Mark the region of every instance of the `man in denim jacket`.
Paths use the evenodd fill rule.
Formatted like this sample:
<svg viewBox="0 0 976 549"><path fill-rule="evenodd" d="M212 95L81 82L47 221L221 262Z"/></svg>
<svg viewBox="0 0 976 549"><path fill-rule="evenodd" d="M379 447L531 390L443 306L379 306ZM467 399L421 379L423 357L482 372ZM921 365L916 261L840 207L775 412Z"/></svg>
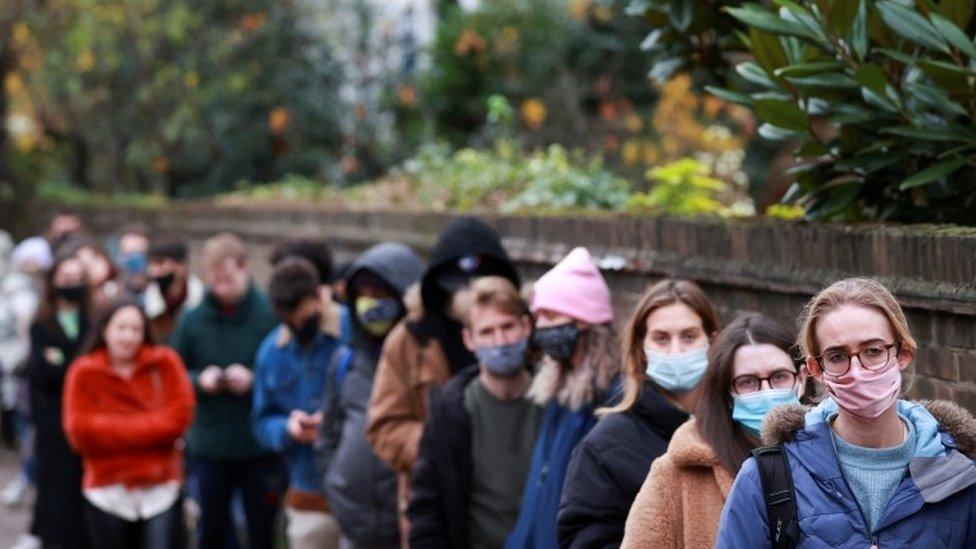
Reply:
<svg viewBox="0 0 976 549"><path fill-rule="evenodd" d="M314 447L322 417L322 396L328 382L327 371L332 356L339 343L339 334L326 320L331 317L329 308L337 306L319 292L319 277L311 263L299 257L289 257L279 262L272 275L269 292L274 309L282 322L263 341L257 353L252 416L252 429L260 445L284 455L289 467L289 488L285 498L285 512L288 520L287 535L291 548L337 548L340 534L338 524L329 510L316 464Z"/></svg>

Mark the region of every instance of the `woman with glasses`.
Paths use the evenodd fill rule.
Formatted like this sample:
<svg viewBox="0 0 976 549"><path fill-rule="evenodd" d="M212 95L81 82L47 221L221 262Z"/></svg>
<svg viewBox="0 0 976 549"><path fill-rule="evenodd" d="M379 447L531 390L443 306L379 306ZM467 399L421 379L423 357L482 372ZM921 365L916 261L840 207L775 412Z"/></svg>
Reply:
<svg viewBox="0 0 976 549"><path fill-rule="evenodd" d="M719 334L708 355L708 365L702 381L701 393L694 417L676 430L665 454L654 462L627 518L623 547L714 547L721 511L736 474L752 450L760 445L759 432L762 419L772 407L781 404L797 403L804 392L806 377L792 353L793 337L786 329L767 317L755 314L737 318Z"/></svg>
<svg viewBox="0 0 976 549"><path fill-rule="evenodd" d="M791 544L807 547L938 547L947 549L976 547L976 466L970 456L976 448L976 418L952 402L913 402L900 399L903 374L915 357L916 347L903 311L890 292L877 281L862 278L842 280L823 290L809 302L803 314L799 344L811 374L821 381L830 397L809 411L796 406L773 410L764 424L765 443L781 445L788 463L794 491L796 529ZM722 514L717 548L770 547L772 543L763 487L755 460L750 458L741 468Z"/></svg>
<svg viewBox="0 0 976 549"><path fill-rule="evenodd" d="M718 319L708 298L698 286L689 281L668 279L656 283L647 290L635 309L623 333L623 360L624 396L614 407L596 410L601 419L574 450L563 489L558 522L560 544L565 547L618 546L623 538L627 514L654 460L665 452L675 430L687 421L699 398L700 381L706 368L709 344L718 331Z"/></svg>

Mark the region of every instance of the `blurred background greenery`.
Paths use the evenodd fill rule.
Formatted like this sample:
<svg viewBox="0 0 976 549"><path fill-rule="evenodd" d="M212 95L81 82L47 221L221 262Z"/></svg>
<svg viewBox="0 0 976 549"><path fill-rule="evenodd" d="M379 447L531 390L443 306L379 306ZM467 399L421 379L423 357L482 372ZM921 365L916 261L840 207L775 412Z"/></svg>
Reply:
<svg viewBox="0 0 976 549"><path fill-rule="evenodd" d="M34 199L73 202L111 201L150 208L176 198L214 197L229 204L313 200L350 207L404 207L512 212L609 211L703 215L972 223L976 209L976 128L976 52L972 0L763 0L759 2L675 0L514 0L472 1L284 0L0 0L0 151L0 205L8 216L25 215Z"/></svg>

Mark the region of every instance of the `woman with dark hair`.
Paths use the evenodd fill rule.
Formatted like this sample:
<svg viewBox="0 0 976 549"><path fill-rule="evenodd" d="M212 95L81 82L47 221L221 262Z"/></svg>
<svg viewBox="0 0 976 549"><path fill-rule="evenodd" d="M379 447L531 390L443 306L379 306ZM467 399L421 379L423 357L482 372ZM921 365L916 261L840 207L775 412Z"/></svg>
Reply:
<svg viewBox="0 0 976 549"><path fill-rule="evenodd" d="M651 286L639 302L622 335L624 396L616 406L596 410L601 420L574 451L563 492L558 521L560 544L565 547L618 546L622 539L628 512L654 460L665 452L674 431L687 420L697 401L699 382L707 364L706 353L710 342L718 332L718 320L710 301L698 286L689 281L666 279Z"/></svg>
<svg viewBox="0 0 976 549"><path fill-rule="evenodd" d="M31 416L35 429L35 450L37 490L31 533L40 539L44 547L84 548L89 546L82 518L84 503L81 492L82 467L79 456L69 447L62 428L62 396L65 374L88 330L88 290L84 266L77 258L69 255L57 257L46 278L43 296L30 329L30 355L27 368Z"/></svg>
<svg viewBox="0 0 976 549"><path fill-rule="evenodd" d="M186 539L183 520L181 495L183 479L182 438L191 423L194 404L193 390L182 361L172 349L153 344L145 314L135 303L123 301L114 304L102 314L86 345L85 353L73 363L67 377L64 399L65 433L82 457L84 466L83 494L89 505L84 510L92 544L97 548L169 549L185 547Z"/></svg>
<svg viewBox="0 0 976 549"><path fill-rule="evenodd" d="M793 335L770 318L756 313L738 318L723 330L709 350L708 363L694 417L675 431L666 453L654 462L627 518L623 547L712 547L715 543L721 511L736 474L752 450L760 445L759 430L763 417L773 407L780 404L797 403L804 392L806 377L794 352Z"/></svg>
<svg viewBox="0 0 976 549"><path fill-rule="evenodd" d="M118 283L118 271L107 251L95 241L88 238L71 238L63 247L62 253L76 257L85 266L86 280L90 290L91 302L94 310L100 310L110 305L122 293Z"/></svg>

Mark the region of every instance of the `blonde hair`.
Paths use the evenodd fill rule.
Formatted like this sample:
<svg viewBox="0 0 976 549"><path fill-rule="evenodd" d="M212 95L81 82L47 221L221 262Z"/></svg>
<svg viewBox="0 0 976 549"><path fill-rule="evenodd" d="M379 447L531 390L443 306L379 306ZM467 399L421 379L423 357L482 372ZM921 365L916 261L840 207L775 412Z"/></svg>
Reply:
<svg viewBox="0 0 976 549"><path fill-rule="evenodd" d="M816 337L816 329L818 320L831 311L843 305L854 305L874 310L884 315L887 319L899 343L913 352L917 349L917 344L910 332L907 320L901 307L888 289L883 285L875 280L867 278L850 278L836 282L822 290L807 303L800 316L800 327L797 343L805 357L817 357L821 350Z"/></svg>
<svg viewBox="0 0 976 549"><path fill-rule="evenodd" d="M509 279L499 276L486 276L473 280L467 293L467 305L464 317L464 324L469 325L471 312L476 307L490 307L502 312L515 316L522 316L528 314L528 309L518 290Z"/></svg>
<svg viewBox="0 0 976 549"><path fill-rule="evenodd" d="M622 371L624 378L623 397L617 405L598 409L595 413L600 417L613 413L624 412L630 409L638 402L646 377L647 363L643 345L647 330L647 318L657 309L677 303L683 303L693 310L699 317L706 335L711 339L719 330L718 318L710 301L698 285L690 281L673 279L664 279L649 287L636 307L625 328L621 344L623 360Z"/></svg>
<svg viewBox="0 0 976 549"><path fill-rule="evenodd" d="M242 266L248 264L248 256L244 242L236 235L229 232L220 232L209 238L204 242L202 252L202 259L205 266L209 268L222 264L228 259L232 259Z"/></svg>

